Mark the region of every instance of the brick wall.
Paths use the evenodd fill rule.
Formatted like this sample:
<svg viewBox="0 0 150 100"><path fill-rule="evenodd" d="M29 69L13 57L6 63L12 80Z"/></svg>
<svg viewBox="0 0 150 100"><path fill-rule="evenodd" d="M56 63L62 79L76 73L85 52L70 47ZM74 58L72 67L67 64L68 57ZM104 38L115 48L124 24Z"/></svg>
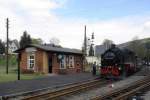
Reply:
<svg viewBox="0 0 150 100"><path fill-rule="evenodd" d="M74 55L74 68L67 68L67 73L78 73L82 72L82 68L83 70L82 65L82 56L78 55Z"/></svg>
<svg viewBox="0 0 150 100"><path fill-rule="evenodd" d="M47 52L43 52L43 73L47 74L48 72L48 57Z"/></svg>
<svg viewBox="0 0 150 100"><path fill-rule="evenodd" d="M57 59L57 55L55 54L52 55L52 59L53 67L52 65L53 69L52 67L52 72L58 74L65 74L69 73L67 74L73 73L77 73L82 72L82 68L83 70L82 65L82 56L80 55L73 55L74 57L74 67L72 68L70 68L66 66L66 69L60 69L60 63Z"/></svg>
<svg viewBox="0 0 150 100"><path fill-rule="evenodd" d="M35 50L35 68L34 72L45 73L47 74L48 72L48 58L49 56L52 57L52 73L57 73L55 74L64 73L64 74L71 73L79 73L83 71L82 58L82 56L80 55L75 55L71 54L74 56L74 67L72 68L70 68L66 66L66 69L60 69L60 63L57 58L57 54L55 53L43 51L39 49L38 48L36 52ZM32 71L27 69L27 56L28 54L24 49L21 53L21 60L20 65L22 73L23 72L30 72L30 73L34 71Z"/></svg>
<svg viewBox="0 0 150 100"><path fill-rule="evenodd" d="M38 49L35 53L35 72L43 72L43 51L39 50Z"/></svg>
<svg viewBox="0 0 150 100"><path fill-rule="evenodd" d="M48 64L47 60L47 56L46 52L41 50L37 49L37 51L35 51L35 62L34 71L29 69L27 69L28 64L27 60L28 54L29 53L24 50L21 52L21 63L20 61L21 72L26 73L38 72L41 73L48 73L48 66L47 62Z"/></svg>
<svg viewBox="0 0 150 100"><path fill-rule="evenodd" d="M27 54L24 49L21 53L21 57L20 66L21 72L26 72L27 66Z"/></svg>
<svg viewBox="0 0 150 100"><path fill-rule="evenodd" d="M53 54L52 59L52 72L58 74L59 72L60 66L59 68L60 64L59 61L57 59L57 55L55 54Z"/></svg>

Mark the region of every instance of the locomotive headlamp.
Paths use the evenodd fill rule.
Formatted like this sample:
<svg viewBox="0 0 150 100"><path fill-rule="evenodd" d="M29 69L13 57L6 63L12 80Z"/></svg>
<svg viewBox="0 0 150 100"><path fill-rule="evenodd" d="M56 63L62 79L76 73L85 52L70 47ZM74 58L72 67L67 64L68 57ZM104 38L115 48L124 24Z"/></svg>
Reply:
<svg viewBox="0 0 150 100"><path fill-rule="evenodd" d="M117 68L120 70L121 70L121 67Z"/></svg>

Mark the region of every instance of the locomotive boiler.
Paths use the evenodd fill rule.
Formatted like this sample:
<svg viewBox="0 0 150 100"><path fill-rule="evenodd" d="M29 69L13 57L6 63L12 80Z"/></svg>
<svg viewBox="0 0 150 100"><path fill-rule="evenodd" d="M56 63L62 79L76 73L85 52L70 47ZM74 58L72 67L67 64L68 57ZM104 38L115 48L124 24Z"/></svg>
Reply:
<svg viewBox="0 0 150 100"><path fill-rule="evenodd" d="M114 44L110 49L106 50L101 56L101 64L100 73L101 77L108 78L121 78L121 79L136 72L137 70L136 62L136 58L135 53L128 49L121 49L117 47Z"/></svg>

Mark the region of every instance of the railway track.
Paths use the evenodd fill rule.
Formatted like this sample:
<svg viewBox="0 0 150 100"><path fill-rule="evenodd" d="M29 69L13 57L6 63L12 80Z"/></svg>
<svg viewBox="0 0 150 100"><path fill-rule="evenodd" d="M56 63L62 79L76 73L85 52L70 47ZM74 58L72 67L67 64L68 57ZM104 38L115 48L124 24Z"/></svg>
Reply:
<svg viewBox="0 0 150 100"><path fill-rule="evenodd" d="M57 91L53 91L45 93L38 94L29 96L22 98L22 100L51 100L58 99L59 97L68 95L81 91L90 89L98 86L104 85L109 82L106 80L93 80L91 81L82 83L74 85L64 87L64 88L56 90Z"/></svg>
<svg viewBox="0 0 150 100"><path fill-rule="evenodd" d="M145 77L144 79L134 82L130 85L127 85L123 87L116 89L115 89L110 92L100 96L97 96L91 99L92 100L125 100L130 97L134 95L139 91L146 88L146 87L150 86L150 76Z"/></svg>

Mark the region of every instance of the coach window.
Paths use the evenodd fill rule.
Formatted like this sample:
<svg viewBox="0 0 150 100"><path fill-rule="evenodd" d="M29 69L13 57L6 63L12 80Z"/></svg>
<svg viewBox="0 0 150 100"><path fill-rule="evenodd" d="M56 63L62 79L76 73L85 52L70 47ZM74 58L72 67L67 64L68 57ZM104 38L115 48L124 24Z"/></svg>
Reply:
<svg viewBox="0 0 150 100"><path fill-rule="evenodd" d="M33 70L35 66L35 54L33 53L29 53L28 56L28 69L32 69Z"/></svg>

